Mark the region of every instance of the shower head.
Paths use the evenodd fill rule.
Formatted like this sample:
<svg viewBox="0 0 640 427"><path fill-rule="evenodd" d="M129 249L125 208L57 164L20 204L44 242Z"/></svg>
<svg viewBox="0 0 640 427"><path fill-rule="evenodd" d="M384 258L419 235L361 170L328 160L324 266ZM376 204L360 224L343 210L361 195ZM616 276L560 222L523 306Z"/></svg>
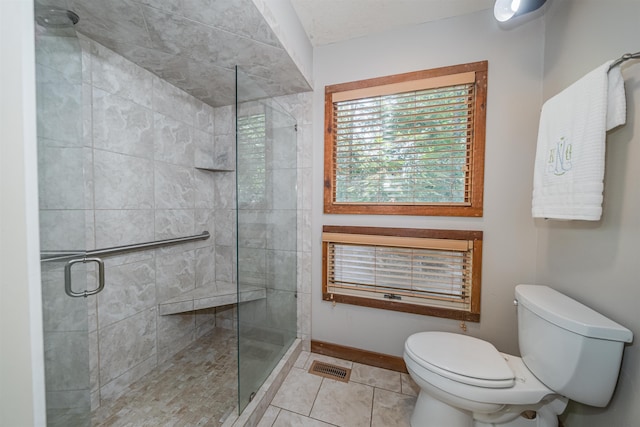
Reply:
<svg viewBox="0 0 640 427"><path fill-rule="evenodd" d="M37 7L35 13L36 17L35 18L38 24L46 28L68 28L78 23L79 17L75 12L57 7Z"/></svg>

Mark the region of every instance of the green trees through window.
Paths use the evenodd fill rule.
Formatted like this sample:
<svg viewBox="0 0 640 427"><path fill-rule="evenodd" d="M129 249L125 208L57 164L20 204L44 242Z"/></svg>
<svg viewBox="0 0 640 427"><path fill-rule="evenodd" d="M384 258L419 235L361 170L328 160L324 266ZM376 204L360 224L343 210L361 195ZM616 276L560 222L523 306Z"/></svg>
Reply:
<svg viewBox="0 0 640 427"><path fill-rule="evenodd" d="M473 86L468 84L447 88L441 88L335 103L336 127L336 202L405 203L465 203L467 169L467 142L474 113L469 109L473 104Z"/></svg>
<svg viewBox="0 0 640 427"><path fill-rule="evenodd" d="M486 84L486 62L482 62L331 86L326 88L325 178L325 213L351 213L482 216L482 183L483 179Z"/></svg>

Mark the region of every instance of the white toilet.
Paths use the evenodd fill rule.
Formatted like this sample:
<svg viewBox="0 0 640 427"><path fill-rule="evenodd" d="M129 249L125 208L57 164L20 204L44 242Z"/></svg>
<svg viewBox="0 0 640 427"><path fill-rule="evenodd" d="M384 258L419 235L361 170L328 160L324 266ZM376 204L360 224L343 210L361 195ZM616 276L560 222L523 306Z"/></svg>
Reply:
<svg viewBox="0 0 640 427"><path fill-rule="evenodd" d="M410 375L421 388L411 420L412 427L481 427L492 426L515 427L558 427L557 416L564 411L569 399L588 405L603 407L607 405L613 393L617 381L624 344L633 341L631 331L572 299L546 286L518 285L515 290L518 319L520 357L500 353L491 343L464 335L442 332L422 332L410 336L405 343L404 359Z"/></svg>

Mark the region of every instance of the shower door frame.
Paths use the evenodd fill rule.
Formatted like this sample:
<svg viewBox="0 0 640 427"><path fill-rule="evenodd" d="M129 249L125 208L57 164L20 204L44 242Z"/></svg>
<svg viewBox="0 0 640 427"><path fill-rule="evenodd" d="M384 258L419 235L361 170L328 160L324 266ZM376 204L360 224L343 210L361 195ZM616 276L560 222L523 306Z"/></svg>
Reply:
<svg viewBox="0 0 640 427"><path fill-rule="evenodd" d="M92 268L81 262L72 269L68 258L47 259L47 252L83 253L86 247L85 200L82 75L82 50L73 26L47 28L35 22L38 17L50 9L34 4L34 16L36 75L36 110L38 157L39 207L41 268L42 322L44 360L46 417L48 426L89 426L91 421L91 390L89 354L89 320L88 299L85 295L87 283L96 277ZM80 297L72 297L75 292Z"/></svg>
<svg viewBox="0 0 640 427"><path fill-rule="evenodd" d="M238 301L237 320L238 342L238 406L240 414L290 347L297 337L298 230L297 145L297 124L295 119L261 88L256 79L236 67L236 107L235 112L236 152L236 279L238 290L246 291L248 287L256 287L265 292L266 297L262 300L246 302ZM263 126L264 134L252 135L257 142L257 157L265 166L247 170L245 161L254 153L243 151L241 118L256 119L249 125L259 129ZM243 186L243 180L249 180L248 191Z"/></svg>

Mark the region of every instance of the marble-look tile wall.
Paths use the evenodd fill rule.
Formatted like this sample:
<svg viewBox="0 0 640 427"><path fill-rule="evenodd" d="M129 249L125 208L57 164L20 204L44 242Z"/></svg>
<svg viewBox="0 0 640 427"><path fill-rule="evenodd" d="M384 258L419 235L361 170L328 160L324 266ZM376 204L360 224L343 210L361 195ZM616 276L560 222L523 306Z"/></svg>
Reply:
<svg viewBox="0 0 640 427"><path fill-rule="evenodd" d="M234 106L212 108L91 40L83 39L83 76L86 112L91 116L85 118L85 169L90 178L87 187L89 206L94 217L87 215L88 229L94 232L86 242L91 247L111 246L199 233L207 229L213 237L206 241L108 259L107 288L89 303L96 313L90 316L91 355L93 403L117 397L123 389L213 327L235 327L235 309L227 307L166 316L157 314L157 304L196 287L215 286L216 282L235 282L236 210ZM299 122L297 135L297 199L288 208L297 208L297 239L298 333L308 350L310 335L310 208L311 94L277 97L276 102ZM287 261L278 255L270 265L278 271L276 263ZM284 157L279 153L273 153L275 159ZM272 306L281 300L272 298ZM270 312L279 312L274 305Z"/></svg>
<svg viewBox="0 0 640 427"><path fill-rule="evenodd" d="M296 336L302 339L304 348L309 348L310 340L310 230L309 212L310 206L309 190L311 165L311 144L310 93L279 97L264 101L243 103L239 109L241 118L266 116L265 147L249 150L243 147L243 136L239 135L239 164L238 179L242 180L240 187L253 185L253 192L239 195L239 262L240 286L245 284L267 287L267 299L243 304L240 311L241 333L279 345ZM265 169L252 167L257 160L262 163Z"/></svg>
<svg viewBox="0 0 640 427"><path fill-rule="evenodd" d="M296 202L297 214L297 303L297 325L298 337L302 340L303 350L310 351L311 329L311 200L312 142L312 92L303 93L278 97L273 99L284 111L293 116L297 124L296 136L297 140L296 180L297 196Z"/></svg>
<svg viewBox="0 0 640 427"><path fill-rule="evenodd" d="M63 30L49 30L36 26L37 119L38 145L40 240L42 251L77 250L83 248L85 240L85 209L83 163L87 151L83 148L81 115L82 109L82 69L80 44L77 39ZM87 420L81 419L90 406L87 328L87 301L83 298L68 298L64 291L64 262L41 262L43 309L43 343L44 347L47 415L51 425L61 425L61 419L81 425ZM81 264L74 269L72 279L78 288L83 287L86 276L85 267Z"/></svg>
<svg viewBox="0 0 640 427"><path fill-rule="evenodd" d="M296 235L291 237L296 239L296 254L290 254L285 251L273 250L268 262L272 267L268 271L274 273L268 277L267 281L273 289L274 300L267 301L267 309L270 313L269 320L277 327L286 325L288 321L287 311L280 305L292 303L297 305L297 333L302 342L303 350L309 351L311 340L311 192L312 138L311 126L312 114L312 92L274 97L272 105L275 110L280 110L292 116L296 122L296 159L291 159L278 151L285 146L281 144L275 144L273 150L274 166L274 204L281 217L274 222L281 225L280 234L272 237L281 240L287 227L287 210L296 207ZM287 289L283 289L280 283L287 283L286 268L290 261L289 256L295 256L297 287L294 301L288 301L282 296L288 296ZM278 195L278 183L285 183L289 176L293 176L292 166L295 167L295 187L297 191L294 199L290 201ZM273 138L287 137L287 127L280 129L275 125ZM274 243L280 249L287 246L286 242Z"/></svg>
<svg viewBox="0 0 640 427"><path fill-rule="evenodd" d="M207 170L217 168L233 169L228 163L233 159L232 115L230 107L215 118L214 109L90 39L82 38L83 58L83 74L84 162L88 235L86 245L88 249L123 245L195 234L208 230L212 235L211 239L154 250L106 258L106 284L103 292L89 299L89 330L92 402L94 407L104 400L116 398L125 388L215 326L217 313L215 308L161 316L156 309L159 303L196 288L215 287L218 278L230 281L232 243L227 236L234 225L227 209L233 197L233 173Z"/></svg>
<svg viewBox="0 0 640 427"><path fill-rule="evenodd" d="M167 81L213 106L222 106L233 104L235 97L235 66L240 64L256 79L260 81L260 86L271 95L293 93L310 89L305 78L291 59L290 54L279 42L282 32L277 36L260 12L251 0L125 0L114 1L94 0L69 0L64 2L81 17L76 27L78 31L152 72Z"/></svg>
<svg viewBox="0 0 640 427"><path fill-rule="evenodd" d="M42 236L42 249L62 249L57 243L63 239L75 242L72 247L92 249L200 233L206 229L213 235L209 240L120 256L106 258L106 286L102 294L82 300L88 307L91 403L95 408L103 400L116 398L131 384L213 327L235 328L236 309L230 306L165 316L159 315L157 307L160 302L197 287L215 286L216 281L233 283L235 279L235 151L233 106L212 108L90 39L80 39L83 66L74 72L82 82L81 96L74 106L63 85L50 84L40 99L53 122L63 113L83 118L74 139L64 135L74 130L59 126L54 138L51 122L39 123L42 150L49 158L41 179L41 188L80 182L82 188L76 192L58 192L59 196L44 196L41 214L46 233ZM298 333L308 350L310 334L310 252L309 191L311 163L310 94L282 96L278 102L298 121L297 202L298 216L297 239ZM60 278L46 272L50 283L60 283ZM79 310L66 310L65 317L73 317ZM65 324L51 313L52 324ZM88 276L89 288L96 276L90 271ZM70 66L62 61L58 68ZM80 267L74 274L83 276ZM47 82L45 74L38 82Z"/></svg>
<svg viewBox="0 0 640 427"><path fill-rule="evenodd" d="M266 299L242 303L239 308L239 318L240 336L262 340L278 346L288 344L296 335L296 309L295 294L297 285L296 268L296 149L297 141L294 119L268 100L242 102L238 107L238 160L237 164L238 194L238 287L255 286L266 288ZM245 82L241 79L239 86Z"/></svg>

